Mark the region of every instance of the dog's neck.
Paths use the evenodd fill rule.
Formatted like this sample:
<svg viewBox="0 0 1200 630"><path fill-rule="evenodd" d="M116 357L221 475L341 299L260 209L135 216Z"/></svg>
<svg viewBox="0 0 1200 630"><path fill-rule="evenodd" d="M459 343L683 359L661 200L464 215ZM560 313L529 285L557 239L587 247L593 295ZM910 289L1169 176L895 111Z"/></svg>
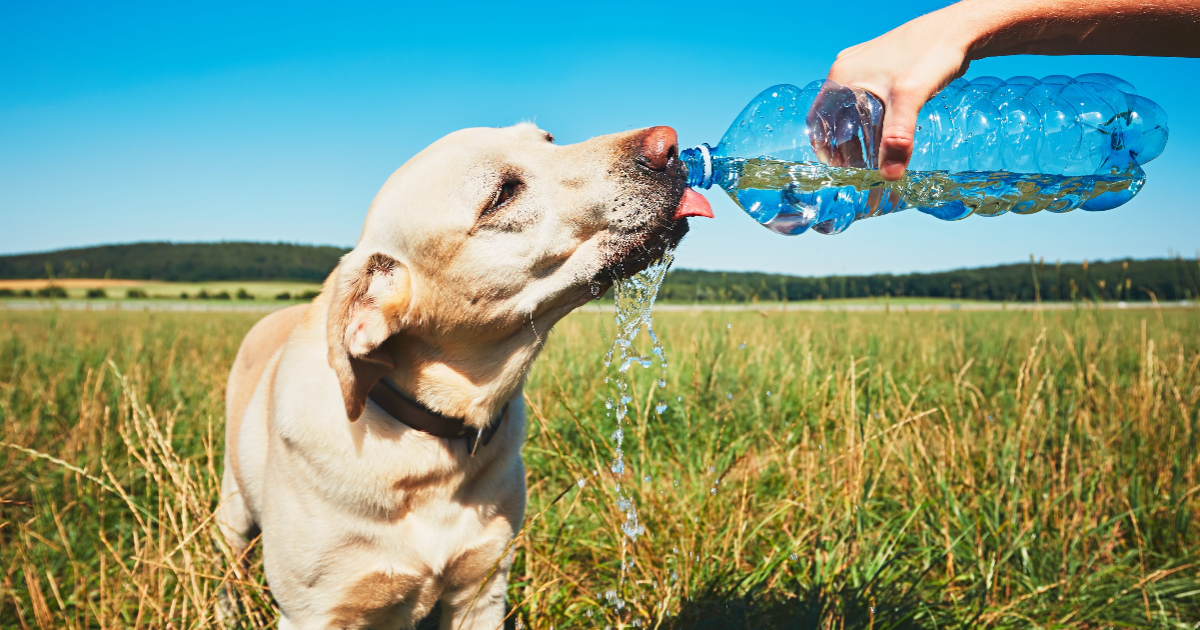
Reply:
<svg viewBox="0 0 1200 630"><path fill-rule="evenodd" d="M392 339L390 343L396 367L389 376L403 392L439 414L464 420L464 424L480 429L487 425L511 398L519 394L523 381L545 338L545 334L539 327L537 335L527 326L500 342L484 348L432 343L420 337L402 334Z"/></svg>

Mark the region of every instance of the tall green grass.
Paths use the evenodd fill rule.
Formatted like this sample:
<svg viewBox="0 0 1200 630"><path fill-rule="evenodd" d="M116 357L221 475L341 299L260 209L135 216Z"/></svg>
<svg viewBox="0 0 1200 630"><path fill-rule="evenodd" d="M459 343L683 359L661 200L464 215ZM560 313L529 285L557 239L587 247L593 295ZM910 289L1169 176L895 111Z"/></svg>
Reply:
<svg viewBox="0 0 1200 630"><path fill-rule="evenodd" d="M1193 517L1199 510L1200 315L1196 311L1005 313L887 313L675 312L655 317L670 363L667 388L654 385L660 373L635 367L623 478L610 474L613 422L603 403L615 390L602 363L613 317L590 307L558 324L527 382L529 510L509 582L510 627L772 628L1115 627L1192 628L1200 621L1200 537ZM274 611L256 559L249 575L235 573L211 519L220 476L224 379L242 335L257 317L237 314L0 313L0 590L0 628L215 628L218 593L224 584L242 599L243 627L267 627ZM634 542L621 533L614 484L633 494L646 533Z"/></svg>

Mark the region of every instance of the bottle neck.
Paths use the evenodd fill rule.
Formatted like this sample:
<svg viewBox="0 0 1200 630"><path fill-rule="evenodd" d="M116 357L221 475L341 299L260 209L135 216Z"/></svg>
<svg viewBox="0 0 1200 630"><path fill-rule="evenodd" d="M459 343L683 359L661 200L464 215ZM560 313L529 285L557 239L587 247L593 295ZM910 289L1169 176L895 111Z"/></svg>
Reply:
<svg viewBox="0 0 1200 630"><path fill-rule="evenodd" d="M705 189L709 189L713 182L713 165L711 149L706 143L700 146L682 151L679 158L684 162L688 169L688 186Z"/></svg>

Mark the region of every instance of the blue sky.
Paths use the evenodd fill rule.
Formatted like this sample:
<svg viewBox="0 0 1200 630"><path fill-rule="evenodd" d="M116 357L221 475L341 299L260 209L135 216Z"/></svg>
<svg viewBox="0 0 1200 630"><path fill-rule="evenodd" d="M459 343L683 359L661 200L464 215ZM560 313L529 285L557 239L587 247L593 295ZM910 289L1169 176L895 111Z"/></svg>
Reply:
<svg viewBox="0 0 1200 630"><path fill-rule="evenodd" d="M371 197L391 172L426 144L455 129L534 120L565 144L620 130L663 124L675 126L684 145L716 141L747 100L768 85L822 78L838 51L944 4L923 2L555 3L519 6L507 3L219 3L0 3L0 254L139 240L258 240L353 245ZM862 222L840 235L777 236L754 223L717 189L707 191L718 219L696 221L677 258L679 267L816 274L932 270L1027 260L1030 254L1064 260L1160 257L1174 251L1192 258L1200 248L1200 221L1191 166L1200 156L1200 59L1025 56L977 61L967 76L1108 72L1125 78L1168 111L1172 136L1162 157L1147 166L1148 183L1135 200L1110 212L976 218L947 224L913 211Z"/></svg>

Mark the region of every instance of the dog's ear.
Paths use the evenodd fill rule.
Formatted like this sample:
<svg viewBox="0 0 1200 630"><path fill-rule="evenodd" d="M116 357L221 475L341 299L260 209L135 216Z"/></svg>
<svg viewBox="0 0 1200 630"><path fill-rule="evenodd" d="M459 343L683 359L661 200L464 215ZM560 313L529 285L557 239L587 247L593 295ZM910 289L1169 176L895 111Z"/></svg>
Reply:
<svg viewBox="0 0 1200 630"><path fill-rule="evenodd" d="M394 368L394 360L384 343L403 328L411 297L410 273L404 264L382 253L371 253L364 262L352 252L344 258L336 273L333 297L329 305L327 332L329 351L328 360L338 377L348 418L353 422L361 416L369 390Z"/></svg>

